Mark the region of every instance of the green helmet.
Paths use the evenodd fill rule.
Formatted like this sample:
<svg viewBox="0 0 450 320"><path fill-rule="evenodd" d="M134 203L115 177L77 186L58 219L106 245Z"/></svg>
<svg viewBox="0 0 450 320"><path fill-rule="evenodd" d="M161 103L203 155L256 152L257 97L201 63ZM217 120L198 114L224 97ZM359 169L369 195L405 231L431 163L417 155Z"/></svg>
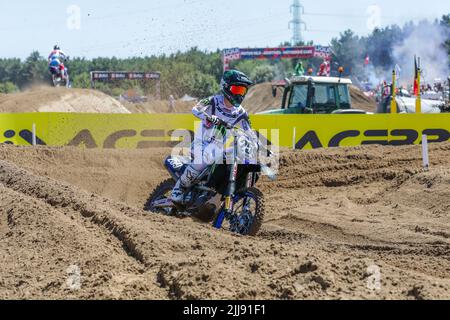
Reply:
<svg viewBox="0 0 450 320"><path fill-rule="evenodd" d="M221 82L221 90L223 94L235 107L239 107L243 101L247 93L249 87L254 84L245 74L239 71L235 70L229 70L224 72Z"/></svg>

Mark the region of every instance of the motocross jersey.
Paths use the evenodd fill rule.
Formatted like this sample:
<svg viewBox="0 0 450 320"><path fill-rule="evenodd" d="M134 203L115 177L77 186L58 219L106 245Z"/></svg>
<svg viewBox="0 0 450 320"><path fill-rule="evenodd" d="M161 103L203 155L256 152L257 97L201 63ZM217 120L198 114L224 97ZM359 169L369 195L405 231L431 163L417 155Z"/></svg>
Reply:
<svg viewBox="0 0 450 320"><path fill-rule="evenodd" d="M49 62L53 60L57 60L64 61L66 58L66 54L61 50L53 50L50 54L48 58L48 60Z"/></svg>
<svg viewBox="0 0 450 320"><path fill-rule="evenodd" d="M201 134L196 134L194 142L197 143L201 142L203 145L211 143L214 138L213 128L214 124L207 120L204 112L210 116L215 116L217 117L231 126L237 126L246 131L251 131L251 126L248 114L242 106L234 107L230 109L225 106L224 99L225 99L223 95L217 95L210 98L205 99L199 102L193 109L193 114L198 118L202 120Z"/></svg>

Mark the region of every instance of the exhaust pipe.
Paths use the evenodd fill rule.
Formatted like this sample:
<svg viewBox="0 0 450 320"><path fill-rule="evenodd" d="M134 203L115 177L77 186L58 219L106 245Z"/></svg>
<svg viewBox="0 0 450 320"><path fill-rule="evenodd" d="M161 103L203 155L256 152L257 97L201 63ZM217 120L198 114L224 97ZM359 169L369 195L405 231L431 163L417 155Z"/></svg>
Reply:
<svg viewBox="0 0 450 320"><path fill-rule="evenodd" d="M165 198L167 199L164 199L158 200L153 203L152 202L152 207L157 208L170 208L174 206L174 204L171 199Z"/></svg>

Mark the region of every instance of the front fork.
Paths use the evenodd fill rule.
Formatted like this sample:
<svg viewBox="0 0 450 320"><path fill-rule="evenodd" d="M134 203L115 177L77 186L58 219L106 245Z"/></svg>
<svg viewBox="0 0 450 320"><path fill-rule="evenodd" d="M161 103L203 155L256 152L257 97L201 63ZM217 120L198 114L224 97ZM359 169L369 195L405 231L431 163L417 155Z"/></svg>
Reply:
<svg viewBox="0 0 450 320"><path fill-rule="evenodd" d="M236 189L236 181L238 170L238 162L236 161L237 139L234 139L234 146L233 163L229 166L231 167L228 184L226 192L224 196L225 200L222 209L217 218L213 226L218 229L222 228L223 223L226 217L230 217L233 211L235 189Z"/></svg>
<svg viewBox="0 0 450 320"><path fill-rule="evenodd" d="M233 201L236 185L236 180L238 167L238 163L236 162L231 165L229 181L226 192L224 196L225 200L222 209L217 218L214 225L215 228L220 229L226 217L228 217L232 214L233 210L234 201Z"/></svg>

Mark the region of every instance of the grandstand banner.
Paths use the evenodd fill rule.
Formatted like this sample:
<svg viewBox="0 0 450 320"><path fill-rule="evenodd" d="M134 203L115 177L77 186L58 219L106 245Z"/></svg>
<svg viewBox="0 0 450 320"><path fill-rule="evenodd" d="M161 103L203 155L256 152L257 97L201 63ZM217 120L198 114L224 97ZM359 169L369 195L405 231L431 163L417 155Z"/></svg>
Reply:
<svg viewBox="0 0 450 320"><path fill-rule="evenodd" d="M32 145L32 128L35 123L38 145L61 146L74 146L86 148L123 149L145 149L161 147L173 147L184 141L186 146L191 142L198 119L188 114L84 114L62 113L29 113L27 114L0 114L0 143L28 146ZM381 114L377 115L251 115L253 126L260 134L270 144L302 150L310 149L366 145L374 144L394 146L420 144L423 134L427 135L429 142L450 142L450 114Z"/></svg>
<svg viewBox="0 0 450 320"><path fill-rule="evenodd" d="M256 60L254 59L263 60L288 59L307 59L315 57L327 58L331 57L332 52L330 47L318 46L304 46L300 47L290 47L268 48L241 48L225 49L223 52L223 56L224 70L228 70L231 61L240 60Z"/></svg>

